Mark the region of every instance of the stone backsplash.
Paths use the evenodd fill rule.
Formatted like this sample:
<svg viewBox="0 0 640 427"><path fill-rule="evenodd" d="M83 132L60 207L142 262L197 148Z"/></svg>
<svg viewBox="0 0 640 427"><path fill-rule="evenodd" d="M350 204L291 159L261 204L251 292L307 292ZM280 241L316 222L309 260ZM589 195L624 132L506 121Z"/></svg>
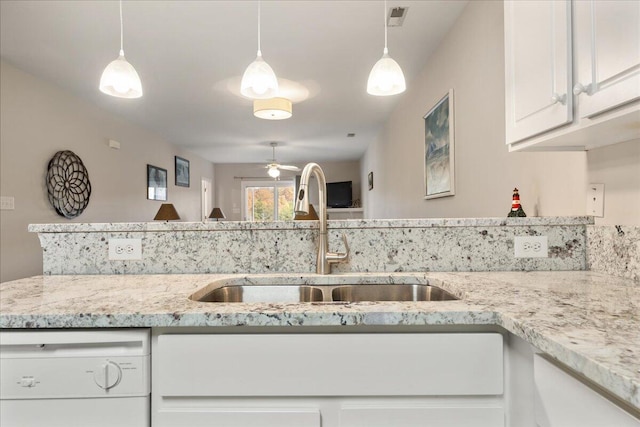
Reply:
<svg viewBox="0 0 640 427"><path fill-rule="evenodd" d="M634 226L587 226L587 266L589 270L632 279L634 285L640 285L640 227Z"/></svg>
<svg viewBox="0 0 640 427"><path fill-rule="evenodd" d="M44 275L81 274L229 273L314 273L318 224L314 221L294 222L249 223L245 222L68 224L45 224L31 225L28 230L39 233L43 254ZM333 266L333 272L415 272L438 271L520 271L585 270L587 266L586 229L593 219L584 217L507 218L329 221L330 250L336 252L345 251L340 237L344 232L351 248L350 262ZM138 238L142 240L143 259L134 261L110 260L108 256L108 242L109 238ZM549 258L514 258L514 236L548 236Z"/></svg>

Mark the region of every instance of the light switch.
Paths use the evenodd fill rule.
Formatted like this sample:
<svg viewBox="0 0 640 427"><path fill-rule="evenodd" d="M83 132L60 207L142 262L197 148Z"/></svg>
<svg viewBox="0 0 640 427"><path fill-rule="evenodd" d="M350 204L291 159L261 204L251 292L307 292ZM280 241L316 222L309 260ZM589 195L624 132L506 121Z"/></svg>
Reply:
<svg viewBox="0 0 640 427"><path fill-rule="evenodd" d="M587 189L586 212L588 216L600 217L604 217L604 184L589 184Z"/></svg>

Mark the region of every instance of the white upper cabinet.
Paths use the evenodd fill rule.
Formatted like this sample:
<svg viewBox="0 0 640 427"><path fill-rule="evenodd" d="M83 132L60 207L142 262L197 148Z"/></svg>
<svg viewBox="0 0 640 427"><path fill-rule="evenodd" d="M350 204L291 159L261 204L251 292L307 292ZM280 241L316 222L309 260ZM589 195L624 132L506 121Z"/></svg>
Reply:
<svg viewBox="0 0 640 427"><path fill-rule="evenodd" d="M571 89L571 4L567 1L506 1L504 5L505 18L506 114L506 134L507 144L519 141L571 122L573 117L573 97L569 93Z"/></svg>
<svg viewBox="0 0 640 427"><path fill-rule="evenodd" d="M505 55L506 141L511 151L526 150L582 150L640 138L640 1L612 0L561 0L541 1L507 0L504 4L505 38Z"/></svg>
<svg viewBox="0 0 640 427"><path fill-rule="evenodd" d="M640 1L588 1L583 0L574 2L576 31L576 81L574 85L574 93L577 97L581 117L590 117L629 102L640 98Z"/></svg>

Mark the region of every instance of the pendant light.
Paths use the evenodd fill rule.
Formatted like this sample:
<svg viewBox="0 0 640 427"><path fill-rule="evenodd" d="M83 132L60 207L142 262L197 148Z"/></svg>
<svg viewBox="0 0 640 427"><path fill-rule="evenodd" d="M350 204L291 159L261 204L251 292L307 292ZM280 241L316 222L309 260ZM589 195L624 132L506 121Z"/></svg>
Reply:
<svg viewBox="0 0 640 427"><path fill-rule="evenodd" d="M384 0L384 24L385 44L382 58L376 62L371 71L368 79L367 88L367 92L372 95L379 96L386 96L398 94L404 92L406 88L405 79L402 71L397 62L388 55L387 40L387 2Z"/></svg>
<svg viewBox="0 0 640 427"><path fill-rule="evenodd" d="M246 69L243 75L241 83L241 94L251 99L267 99L277 97L278 93L278 82L275 74L272 68L263 60L261 50L261 2L258 0L258 47L256 59Z"/></svg>
<svg viewBox="0 0 640 427"><path fill-rule="evenodd" d="M119 1L120 13L120 36L121 40L119 56L116 60L112 61L104 70L101 77L99 88L101 92L115 97L124 98L138 98L142 96L142 88L140 78L132 65L125 59L123 47L123 30L122 7L122 0Z"/></svg>

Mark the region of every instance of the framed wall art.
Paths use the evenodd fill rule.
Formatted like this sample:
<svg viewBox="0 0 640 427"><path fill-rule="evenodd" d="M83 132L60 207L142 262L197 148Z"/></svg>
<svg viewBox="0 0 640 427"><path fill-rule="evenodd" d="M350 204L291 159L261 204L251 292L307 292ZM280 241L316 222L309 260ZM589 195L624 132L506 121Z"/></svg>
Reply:
<svg viewBox="0 0 640 427"><path fill-rule="evenodd" d="M189 160L176 156L175 157L175 186L190 187L190 164Z"/></svg>
<svg viewBox="0 0 640 427"><path fill-rule="evenodd" d="M454 114L453 89L450 89L446 95L438 101L435 105L424 117L425 130L424 145L425 152L424 177L425 199L430 199L455 195L454 148Z"/></svg>
<svg viewBox="0 0 640 427"><path fill-rule="evenodd" d="M167 200L167 170L162 168L147 164L147 199L165 201Z"/></svg>

